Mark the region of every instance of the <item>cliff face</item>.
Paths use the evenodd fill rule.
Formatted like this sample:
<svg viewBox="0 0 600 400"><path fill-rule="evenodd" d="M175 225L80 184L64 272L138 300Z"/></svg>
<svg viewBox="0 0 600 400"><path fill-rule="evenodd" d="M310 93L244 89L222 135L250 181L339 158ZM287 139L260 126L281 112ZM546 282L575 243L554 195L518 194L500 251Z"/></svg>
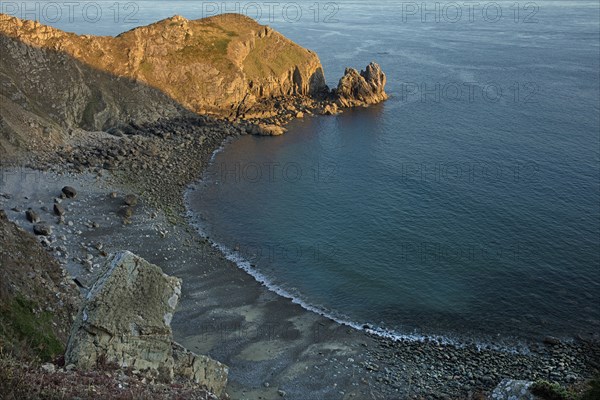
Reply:
<svg viewBox="0 0 600 400"><path fill-rule="evenodd" d="M373 104L388 97L384 93L385 75L377 68L368 67L366 74L346 74L337 90L329 92L318 55L299 46L270 28L242 15L228 14L192 21L176 16L123 33L117 37L82 35L69 33L35 22L0 14L0 153L3 161L23 150L52 151L53 146L86 140L77 130L112 132L111 128L134 127L159 120L186 117L196 113L244 120L250 124L249 133L280 134L285 130L279 126L300 115L315 113L337 113L336 104L343 107Z"/></svg>
<svg viewBox="0 0 600 400"><path fill-rule="evenodd" d="M236 14L226 14L200 20L188 20L180 16L175 16L150 25L136 28L115 37L102 37L69 33L31 21L26 21L4 15L0 16L0 34L18 40L31 47L50 50L66 54L85 65L106 73L136 81L160 90L181 105L194 112L227 115L235 112L241 104L249 106L261 99L290 94L313 95L327 89L321 64L316 54L297 45L272 29L244 16ZM9 51L3 67L26 55L21 52ZM93 107L101 108L104 99L100 96ZM34 57L39 62L45 61L39 57Z"/></svg>

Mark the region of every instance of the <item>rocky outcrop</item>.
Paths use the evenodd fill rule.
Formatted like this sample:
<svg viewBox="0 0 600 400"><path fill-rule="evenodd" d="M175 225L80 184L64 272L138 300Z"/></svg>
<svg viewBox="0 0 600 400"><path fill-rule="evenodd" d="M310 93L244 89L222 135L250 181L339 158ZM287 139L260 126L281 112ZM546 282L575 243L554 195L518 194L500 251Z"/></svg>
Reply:
<svg viewBox="0 0 600 400"><path fill-rule="evenodd" d="M74 364L81 369L90 369L101 363L115 363L121 367L129 367L159 381L170 382L180 379L187 380L206 387L215 394L220 395L226 386L228 370L226 366L205 356L200 356L187 351L173 342L170 324L181 293L181 281L177 278L168 276L158 267L129 252L119 252L108 260L106 270L91 287L72 329L65 356L66 362Z"/></svg>
<svg viewBox="0 0 600 400"><path fill-rule="evenodd" d="M333 90L336 98L336 104L341 107L346 107L365 106L379 103L389 98L385 92L386 76L382 71L379 65L373 62L368 65L364 71L359 72L355 69L351 68L347 68L344 75L340 80L337 89Z"/></svg>
<svg viewBox="0 0 600 400"><path fill-rule="evenodd" d="M316 54L296 44L270 28L240 14L226 14L198 20L189 20L178 15L147 26L138 27L115 37L70 34L36 22L0 15L0 34L18 40L27 45L48 51L60 52L92 68L158 89L189 110L199 113L230 115L239 112L239 107L248 108L261 99L291 95L314 95L327 90L322 66ZM92 115L109 111L114 100L101 91L92 91L90 102L84 105ZM5 64L31 56L21 52L9 51ZM44 51L33 57L43 61Z"/></svg>

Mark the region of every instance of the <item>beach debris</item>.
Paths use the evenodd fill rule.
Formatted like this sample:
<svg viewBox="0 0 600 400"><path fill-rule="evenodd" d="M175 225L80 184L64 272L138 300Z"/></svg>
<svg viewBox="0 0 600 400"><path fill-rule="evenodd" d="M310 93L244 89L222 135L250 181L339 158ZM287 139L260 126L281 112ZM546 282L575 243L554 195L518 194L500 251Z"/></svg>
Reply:
<svg viewBox="0 0 600 400"><path fill-rule="evenodd" d="M68 198L75 198L77 195L77 190L70 186L66 186L62 188L62 193Z"/></svg>

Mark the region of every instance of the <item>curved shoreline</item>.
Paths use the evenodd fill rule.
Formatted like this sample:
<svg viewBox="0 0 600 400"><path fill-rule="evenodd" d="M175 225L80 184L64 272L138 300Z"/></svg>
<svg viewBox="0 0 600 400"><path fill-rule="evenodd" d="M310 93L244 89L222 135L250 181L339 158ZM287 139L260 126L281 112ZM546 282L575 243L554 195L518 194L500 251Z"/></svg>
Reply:
<svg viewBox="0 0 600 400"><path fill-rule="evenodd" d="M472 346L478 349L485 349L518 354L529 354L531 350L522 338L508 337L510 345L490 342L485 339L473 338L467 341L442 334L431 335L414 333L403 333L375 326L369 323L353 321L345 315L324 309L313 305L283 288L271 282L266 276L251 265L251 263L234 250L221 243L216 242L210 238L199 220L200 218L192 209L189 197L193 191L201 191L200 185L205 182L204 175L218 154L227 150L227 146L238 138L226 138L221 145L212 152L210 160L203 170L199 179L191 183L183 192L183 199L187 223L195 229L199 236L206 240L226 258L251 277L262 286L281 297L290 300L307 311L326 318L339 324L383 338L394 341L430 342L442 345L448 345L460 348Z"/></svg>
<svg viewBox="0 0 600 400"><path fill-rule="evenodd" d="M555 380L564 383L589 378L597 355L592 344L581 342L535 347L530 354L514 354L470 346L459 348L430 341L397 340L336 322L313 312L269 290L199 235L197 230L185 217L185 190L200 178L215 152L237 135L230 125L217 123L199 128L183 120L161 125L160 130L179 126L189 132L166 139L152 135L127 138L102 137L81 145L66 156L85 160L86 165L68 161L60 154L42 163L31 162L38 170L46 165L62 174L66 168L78 174L50 175L46 180L48 186L70 184L80 187L81 205L69 211L69 218L77 217L83 234L67 234L69 253L82 250L80 244L84 238L91 242L102 241L107 252L127 249L162 267L168 273L184 279L183 297L173 322L173 330L178 342L197 353L206 354L231 366L228 392L235 398L278 399L278 390L284 390L290 398L317 399L343 399L349 392L366 399L373 391L386 398L438 397L463 398L474 391L485 393L492 389L502 378ZM140 193L143 207L135 213L129 225L101 222L116 212L106 204L111 191ZM96 149L110 149L112 145L132 150L132 155L124 160L116 173L104 176L104 159L97 155ZM37 183L28 189L38 192L38 199L51 203L57 189L45 189ZM154 145L164 152L166 161L148 155L146 149ZM100 230L88 228L86 221L98 219ZM90 179L85 180L80 171L93 172ZM38 201L28 193L24 193L33 202ZM559 371L560 363L568 366Z"/></svg>

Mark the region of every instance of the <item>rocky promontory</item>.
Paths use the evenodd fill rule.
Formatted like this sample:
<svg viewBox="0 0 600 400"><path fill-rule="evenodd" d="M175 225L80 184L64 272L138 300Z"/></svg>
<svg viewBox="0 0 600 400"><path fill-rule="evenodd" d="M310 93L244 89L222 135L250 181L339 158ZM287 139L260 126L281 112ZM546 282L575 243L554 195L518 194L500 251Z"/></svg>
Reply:
<svg viewBox="0 0 600 400"><path fill-rule="evenodd" d="M249 133L264 135L278 135L286 130L281 126L293 119L312 114L337 114L337 108L369 105L387 99L384 90L385 76L375 64L370 64L363 75L351 73L350 68L336 90L329 91L320 60L315 53L296 44L271 28L242 15L227 14L196 20L176 16L130 30L115 37L109 36L77 35L32 21L0 14L0 86L0 153L11 154L18 150L46 149L74 140L87 138L85 132L127 132L142 124L200 114L244 124Z"/></svg>

